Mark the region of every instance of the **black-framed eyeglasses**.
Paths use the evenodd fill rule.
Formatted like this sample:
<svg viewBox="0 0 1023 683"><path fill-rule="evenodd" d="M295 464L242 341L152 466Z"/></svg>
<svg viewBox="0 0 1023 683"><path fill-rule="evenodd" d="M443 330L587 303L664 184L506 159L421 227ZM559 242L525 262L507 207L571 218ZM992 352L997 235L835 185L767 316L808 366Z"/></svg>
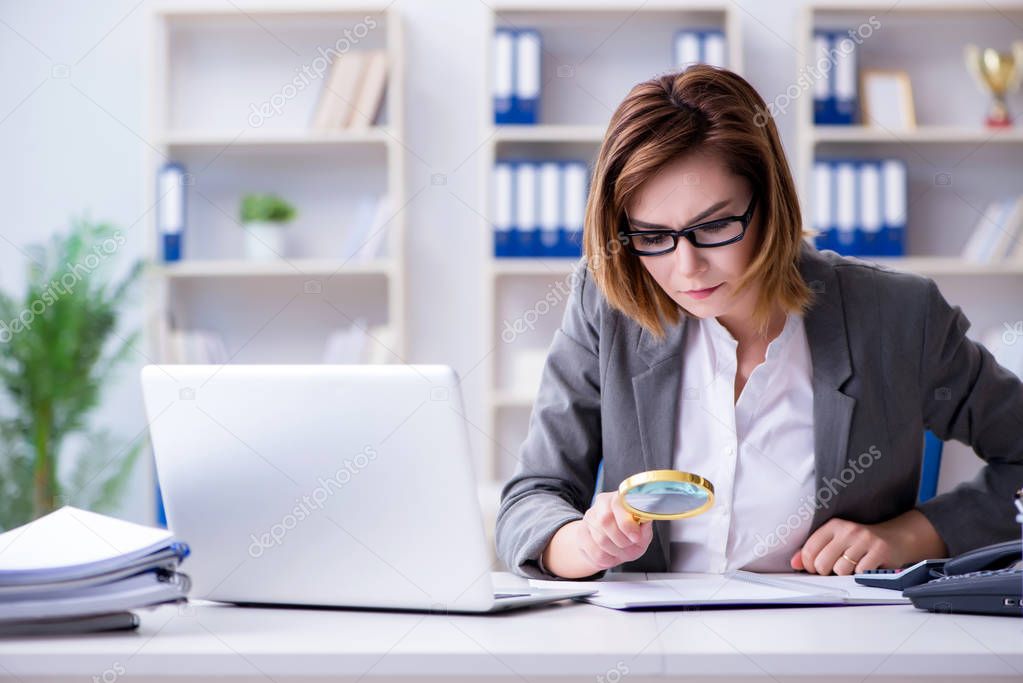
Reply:
<svg viewBox="0 0 1023 683"><path fill-rule="evenodd" d="M723 246L737 242L743 239L754 212L757 198L755 193L743 215L721 218L691 226L678 231L664 229L624 230L619 232L619 238L631 253L642 256L655 256L673 252L677 247L679 238L684 237L696 248L711 248ZM625 220L627 227L634 227L626 214Z"/></svg>

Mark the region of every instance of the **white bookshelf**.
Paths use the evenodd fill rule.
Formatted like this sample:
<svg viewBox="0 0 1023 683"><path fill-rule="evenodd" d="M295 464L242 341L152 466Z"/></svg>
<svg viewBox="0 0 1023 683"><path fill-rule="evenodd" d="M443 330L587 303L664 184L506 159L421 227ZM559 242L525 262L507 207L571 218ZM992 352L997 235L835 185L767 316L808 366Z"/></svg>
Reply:
<svg viewBox="0 0 1023 683"><path fill-rule="evenodd" d="M813 57L813 30L818 29L845 31L868 23L873 16L881 25L857 47L858 69L902 69L910 75L918 126L909 130L894 131L871 125L814 126L812 93L806 91L796 104L797 128L796 171L804 216L808 222L813 210L811 184L813 162L817 158L899 157L908 165L908 204L905 258L873 259L892 267L935 277L999 275L992 288L1019 287L1021 282L1003 276L1023 275L1023 268L1012 263L972 264L958 258L967 239L990 201L1020 194L1019 178L1023 176L1023 127L991 130L982 124L989 99L974 84L963 61L962 48L968 42L1004 50L1019 36L1019 26L1023 24L1023 6L987 4L842 5L810 4L804 10L800 31L797 76L805 73ZM1020 114L1023 100L1018 93L1010 99L1010 109ZM981 320L997 316L997 312L979 310Z"/></svg>
<svg viewBox="0 0 1023 683"><path fill-rule="evenodd" d="M332 2L278 2L165 2L153 7L149 21L149 149L145 182L148 207L156 204L156 174L166 159L182 162L195 181L188 191L183 259L164 264L154 211L150 211L146 252L149 263L145 303L148 355L157 363L170 318L181 328L209 329L221 333L233 362L320 363L330 332L362 320L369 326L386 325L394 332L388 349L395 363L405 356L405 310L404 221L398 209L404 202L403 120L404 58L400 13L386 3L354 6ZM384 49L388 57L387 85L379 122L360 130L314 131L309 124L329 70L288 99L277 115L252 122L249 107L267 101L326 49L333 47L348 30L348 49ZM237 211L242 192L276 192L296 206L299 215L289 230L287 252L274 261L246 261ZM346 232L368 213L365 197L390 196L382 257L363 260L342 257Z"/></svg>
<svg viewBox="0 0 1023 683"><path fill-rule="evenodd" d="M871 3L864 5L810 4L804 11L800 33L799 75L812 57L812 31L816 28L844 30L858 26L872 15L879 19L882 27L857 48L858 67L902 69L910 74L918 127L905 131L890 131L870 126L814 126L812 95L806 93L797 104L796 168L804 217L809 222L813 210L810 186L814 158L896 157L905 161L908 173L907 256L871 259L893 268L934 278L946 299L961 307L971 322L970 336L981 341L989 331L1013 325L1020 319L1020 292L1023 285L1023 263L974 264L959 256L988 202L1023 192L1023 127L995 131L982 125L988 100L974 84L963 61L962 48L966 42L1006 50L1023 25L1023 5L977 3L956 5ZM982 463L965 444L947 442L943 454L939 493L975 475ZM1023 114L1023 97L1018 93L1009 100L1010 111ZM950 184L938 184L939 174L949 174Z"/></svg>
<svg viewBox="0 0 1023 683"><path fill-rule="evenodd" d="M484 95L480 109L487 141L479 153L482 201L486 217L493 216L492 169L497 159L576 159L592 165L612 112L634 84L673 68L673 37L678 30L716 28L724 30L730 68L742 71L741 42L736 6L727 2L683 3L653 0L645 3L622 3L594 8L582 2L543 3L506 1L493 5L483 32L487 47ZM482 256L484 285L484 348L490 352L484 362L486 422L483 428L488 459L480 471L485 480L504 482L513 471L536 391L512 381L513 354L518 350L546 350L564 312L564 296L549 307L540 302L550 293L567 291L567 280L577 259L525 258L494 258L491 221L483 221L481 228L487 232ZM539 29L543 46L541 72L542 90L539 124L494 126L491 95L493 71L492 34L499 27ZM502 325L532 311L543 311L532 328L509 343L502 339Z"/></svg>

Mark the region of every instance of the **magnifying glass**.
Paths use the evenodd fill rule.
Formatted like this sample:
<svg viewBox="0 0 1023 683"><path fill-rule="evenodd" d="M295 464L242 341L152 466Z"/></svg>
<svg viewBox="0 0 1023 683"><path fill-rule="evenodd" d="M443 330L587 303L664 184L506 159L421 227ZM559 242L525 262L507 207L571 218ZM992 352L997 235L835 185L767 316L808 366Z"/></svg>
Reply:
<svg viewBox="0 0 1023 683"><path fill-rule="evenodd" d="M714 501L714 487L710 481L696 474L669 469L642 472L629 477L622 482L618 491L624 508L631 513L635 521L639 523L652 520L669 520L687 518L701 514L710 508Z"/></svg>

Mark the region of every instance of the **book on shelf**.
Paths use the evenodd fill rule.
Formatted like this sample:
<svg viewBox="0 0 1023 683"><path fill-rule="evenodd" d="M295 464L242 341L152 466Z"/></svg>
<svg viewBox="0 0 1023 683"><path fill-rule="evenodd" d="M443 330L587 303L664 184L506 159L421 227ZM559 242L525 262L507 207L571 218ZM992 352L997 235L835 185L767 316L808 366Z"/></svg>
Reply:
<svg viewBox="0 0 1023 683"><path fill-rule="evenodd" d="M813 83L814 124L819 125L851 125L858 122L858 104L859 100L857 70L856 44L846 32L814 30L811 70L807 75ZM828 68L822 68L821 64L826 64Z"/></svg>
<svg viewBox="0 0 1023 683"><path fill-rule="evenodd" d="M345 232L345 238L340 255L345 259L360 263L386 258L387 254L387 236L389 232L389 223L393 217L394 207L389 194L378 196L367 195L360 198L350 216Z"/></svg>
<svg viewBox="0 0 1023 683"><path fill-rule="evenodd" d="M962 259L972 263L986 264L1007 262L1023 264L1023 195L1012 198L993 201L988 205L975 226L962 251Z"/></svg>
<svg viewBox="0 0 1023 683"><path fill-rule="evenodd" d="M494 170L494 256L498 258L515 257L544 258L578 258L581 254L581 244L588 178L587 166L584 162L571 160L523 161L497 161Z"/></svg>
<svg viewBox="0 0 1023 683"><path fill-rule="evenodd" d="M369 50L366 60L365 73L355 101L349 127L353 129L362 130L367 129L375 123L383 104L386 90L388 61L386 52L382 50Z"/></svg>
<svg viewBox="0 0 1023 683"><path fill-rule="evenodd" d="M375 122L381 108L386 87L388 65L386 51L382 50L353 50L335 59L324 81L321 93L312 121L312 129L320 131L328 131L350 129L366 129Z"/></svg>
<svg viewBox="0 0 1023 683"><path fill-rule="evenodd" d="M163 363L174 364L220 364L227 363L230 359L222 335L214 331L198 329L171 329L168 325L163 325L163 330L160 336L161 342L160 356Z"/></svg>
<svg viewBox="0 0 1023 683"><path fill-rule="evenodd" d="M817 160L813 166L813 226L817 234L815 242L818 249L829 249L845 255L899 257L905 253L905 230L908 204L907 197L907 171L905 163L898 159L854 160Z"/></svg>

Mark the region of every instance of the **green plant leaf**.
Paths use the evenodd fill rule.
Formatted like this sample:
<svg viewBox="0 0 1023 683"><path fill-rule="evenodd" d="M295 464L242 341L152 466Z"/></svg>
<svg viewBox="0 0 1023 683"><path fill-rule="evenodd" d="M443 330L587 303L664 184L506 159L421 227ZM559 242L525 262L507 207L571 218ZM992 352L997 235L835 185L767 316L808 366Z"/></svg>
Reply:
<svg viewBox="0 0 1023 683"><path fill-rule="evenodd" d="M292 220L296 214L296 210L293 205L276 195L270 194L246 194L241 201L240 214L242 223L257 222L269 222L286 223Z"/></svg>
<svg viewBox="0 0 1023 683"><path fill-rule="evenodd" d="M0 418L10 449L0 454L5 481L18 481L17 502L10 502L11 515L16 516L28 499L33 515L43 514L56 505L61 492L60 459L64 445L71 435L88 436L88 418L100 402L103 388L128 356L138 334L133 332L121 340L116 332L119 310L129 297L142 271L140 262L133 262L126 275L113 283L106 272L124 239L112 225L75 219L68 233L54 235L46 244L28 247L35 261L29 266L24 294L19 299L6 293L0 294L0 372L0 383L10 408ZM113 497L119 490L117 485L101 485Z"/></svg>

